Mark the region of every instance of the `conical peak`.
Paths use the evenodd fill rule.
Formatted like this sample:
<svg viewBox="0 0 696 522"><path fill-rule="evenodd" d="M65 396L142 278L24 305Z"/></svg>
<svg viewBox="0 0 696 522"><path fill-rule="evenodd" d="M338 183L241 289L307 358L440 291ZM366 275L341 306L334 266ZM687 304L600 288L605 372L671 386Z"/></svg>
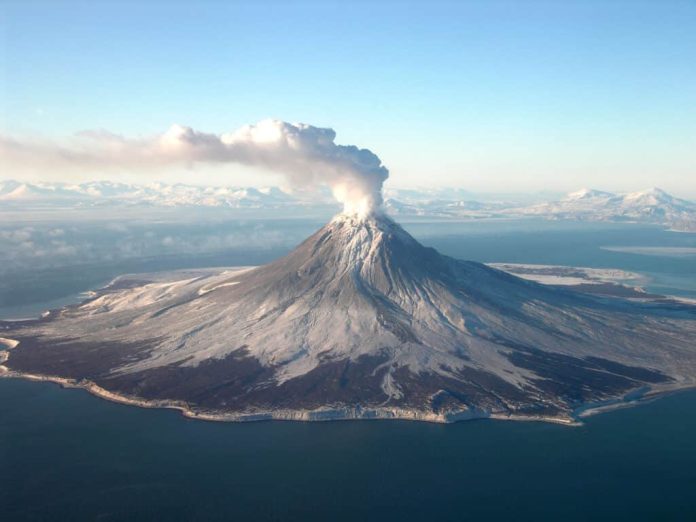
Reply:
<svg viewBox="0 0 696 522"><path fill-rule="evenodd" d="M344 241L348 243L381 243L385 240L395 240L414 245L419 245L417 241L392 219L382 212L373 212L367 215L345 214L338 214L326 225L325 230L330 232L334 239Z"/></svg>
<svg viewBox="0 0 696 522"><path fill-rule="evenodd" d="M358 213L342 213L338 214L330 221L329 225L333 226L349 228L351 227L358 228L362 227L383 229L397 224L382 211L372 211L366 214Z"/></svg>
<svg viewBox="0 0 696 522"><path fill-rule="evenodd" d="M317 291L322 293L329 288L341 295L364 294L366 288L374 288L388 295L390 286L403 288L416 284L428 274L434 278L447 271L448 260L434 250L421 245L393 220L383 214L376 214L366 218L343 214L339 214L285 257L262 267L245 277L245 282L238 286L237 291L247 287L256 294L260 288L268 288L269 294L305 294Z"/></svg>

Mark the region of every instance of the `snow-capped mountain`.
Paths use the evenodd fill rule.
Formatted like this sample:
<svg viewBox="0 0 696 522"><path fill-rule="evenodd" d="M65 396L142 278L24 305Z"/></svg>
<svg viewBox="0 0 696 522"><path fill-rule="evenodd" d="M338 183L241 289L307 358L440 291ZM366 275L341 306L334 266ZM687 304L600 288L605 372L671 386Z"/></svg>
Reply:
<svg viewBox="0 0 696 522"><path fill-rule="evenodd" d="M571 193L559 201L541 204L521 209L520 213L527 215L536 215L553 218L598 221L629 221L658 224L683 229L696 229L696 203L674 197L656 187L648 190L623 194L618 194L586 189Z"/></svg>
<svg viewBox="0 0 696 522"><path fill-rule="evenodd" d="M634 222L660 225L683 231L696 231L696 203L674 197L657 188L644 191L622 194L586 189L571 193L560 200L527 205L503 197L496 199L488 196L485 201L478 200L470 192L454 189L393 189L386 190L384 206L390 215L409 218L414 217L446 219L515 218L534 216L546 219ZM129 184L105 181L76 184L58 183L23 183L15 181L0 182L0 209L9 208L15 210L54 207L62 208L115 206L196 207L240 208L267 210L296 208L301 209L336 207L330 193L292 194L275 187L258 188L250 187L200 186L181 184L152 183L145 185Z"/></svg>
<svg viewBox="0 0 696 522"><path fill-rule="evenodd" d="M58 183L22 183L15 181L0 182L0 205L24 206L30 208L38 206L76 206L83 207L111 205L191 206L246 208L274 208L289 205L301 205L307 202L276 187L257 188L251 187L211 187L177 184L152 183L146 185L128 184L105 181L76 184Z"/></svg>
<svg viewBox="0 0 696 522"><path fill-rule="evenodd" d="M407 200L389 196L385 201L385 206L393 216L413 216L458 219L540 217L546 219L559 219L588 221L633 222L660 225L683 231L696 231L696 203L672 196L660 189L653 188L645 191L617 194L597 190L585 189L570 193L560 200L525 206L503 201L491 201L483 202L465 199L430 199L425 192L419 199L414 191L409 191Z"/></svg>
<svg viewBox="0 0 696 522"><path fill-rule="evenodd" d="M547 418L568 421L572 410L583 403L619 398L629 391L646 387L683 387L696 385L696 317L693 307L657 302L633 302L595 297L524 280L478 263L455 260L423 246L390 218L375 213L365 218L340 214L285 257L259 268L208 273L184 273L168 277L116 282L87 302L33 322L4 324L1 337L19 341L5 365L12 371L68 378L88 387L95 383L103 393L143 401L172 401L194 415L216 415L220 418L297 418L394 417L444 421L483 416Z"/></svg>
<svg viewBox="0 0 696 522"><path fill-rule="evenodd" d="M8 181L0 182L0 202L35 202L39 201L56 202L74 202L80 200L86 200L91 199L92 195L67 184L29 183L22 183L12 180Z"/></svg>

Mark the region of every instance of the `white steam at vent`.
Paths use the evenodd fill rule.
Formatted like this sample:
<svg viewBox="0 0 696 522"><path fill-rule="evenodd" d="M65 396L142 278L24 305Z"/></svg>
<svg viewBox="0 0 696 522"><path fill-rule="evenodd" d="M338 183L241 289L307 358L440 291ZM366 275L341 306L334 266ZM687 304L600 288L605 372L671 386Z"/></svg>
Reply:
<svg viewBox="0 0 696 522"><path fill-rule="evenodd" d="M131 139L104 131L83 132L67 146L43 143L25 143L0 136L0 158L17 169L67 168L72 169L125 169L141 171L180 164L213 163L234 163L251 166L259 166L284 175L291 186L297 188L325 185L330 187L336 199L344 205L344 213L365 215L379 210L382 202L381 189L389 174L378 156L368 150L349 145L335 144L336 133L333 129L316 127L305 124L293 124L278 120L264 120L254 125L247 125L234 132L218 135L201 132L185 126L175 125L162 135L140 139Z"/></svg>

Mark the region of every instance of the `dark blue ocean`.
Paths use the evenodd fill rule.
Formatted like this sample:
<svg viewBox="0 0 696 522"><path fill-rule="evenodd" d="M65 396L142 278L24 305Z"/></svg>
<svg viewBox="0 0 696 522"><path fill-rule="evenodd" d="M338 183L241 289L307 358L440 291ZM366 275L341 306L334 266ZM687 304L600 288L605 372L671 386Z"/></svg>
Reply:
<svg viewBox="0 0 696 522"><path fill-rule="evenodd" d="M696 393L686 392L635 407L592 417L580 428L539 423L481 420L448 425L393 421L347 421L324 423L267 422L248 424L212 423L188 420L173 411L140 409L106 402L79 390L65 390L53 384L0 378L0 520L243 520L455 520L696 520ZM423 242L452 256L489 262L542 263L625 269L646 275L649 290L696 298L696 235L668 232L652 226L492 221L472 224L410 222L405 227ZM275 258L292 247L292 241L267 247L239 246L192 255L147 256L11 272L0 276L0 318L38 314L48 303L61 304L121 273L198 266L257 264ZM291 238L300 238L321 224L317 222L295 222ZM265 228L290 226L265 222Z"/></svg>

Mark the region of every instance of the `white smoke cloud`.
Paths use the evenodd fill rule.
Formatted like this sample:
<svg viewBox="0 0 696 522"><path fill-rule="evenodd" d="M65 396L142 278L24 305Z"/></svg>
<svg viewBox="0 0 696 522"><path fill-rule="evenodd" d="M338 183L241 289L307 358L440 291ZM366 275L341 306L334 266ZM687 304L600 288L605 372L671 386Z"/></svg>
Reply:
<svg viewBox="0 0 696 522"><path fill-rule="evenodd" d="M299 189L323 185L329 186L337 200L344 204L344 212L363 214L378 210L382 203L382 186L389 174L377 155L368 150L349 145L335 144L336 133L333 129L316 127L305 124L293 124L278 120L264 120L254 125L247 125L234 132L219 135L201 132L185 126L175 125L162 135L141 139L130 139L105 131L89 131L80 133L70 144L61 146L49 143L23 142L0 136L0 159L15 168L51 169L112 169L142 171L176 165L193 165L201 163L231 163L261 167L284 175L292 187Z"/></svg>

